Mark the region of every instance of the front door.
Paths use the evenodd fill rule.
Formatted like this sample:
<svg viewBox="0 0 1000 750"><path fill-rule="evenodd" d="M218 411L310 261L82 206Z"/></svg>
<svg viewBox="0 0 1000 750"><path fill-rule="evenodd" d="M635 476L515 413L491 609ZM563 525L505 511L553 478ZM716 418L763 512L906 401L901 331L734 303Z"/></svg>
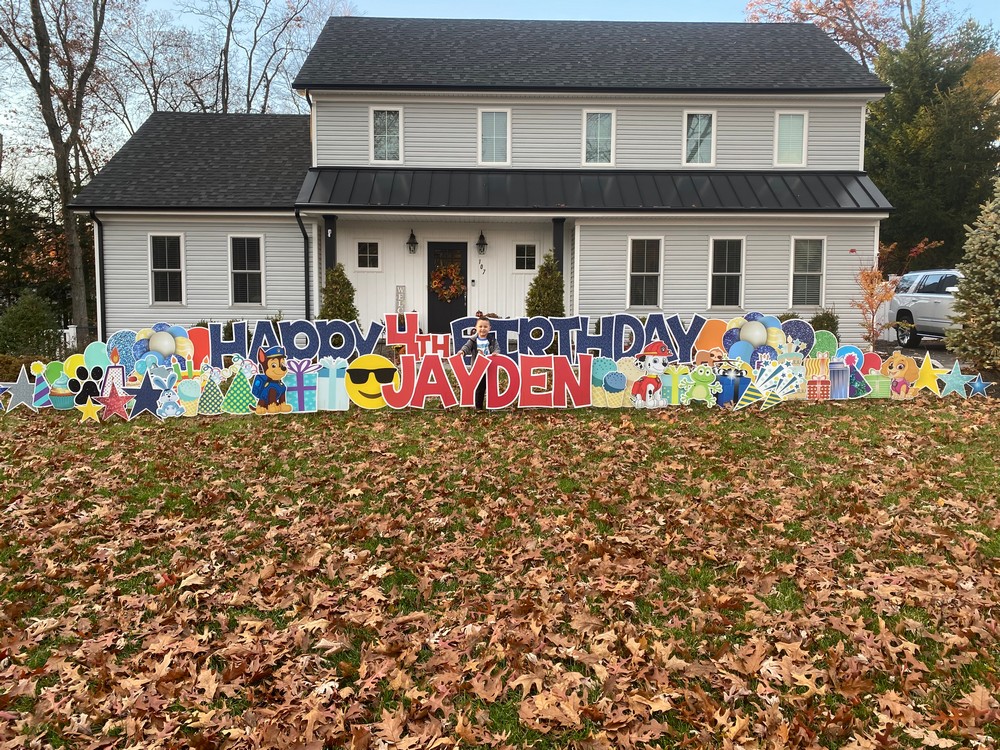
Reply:
<svg viewBox="0 0 1000 750"><path fill-rule="evenodd" d="M467 316L467 256L468 250L467 243L459 242L428 242L428 333L450 333L450 321ZM456 280L460 281L461 294L451 290ZM440 288L433 288L436 280Z"/></svg>

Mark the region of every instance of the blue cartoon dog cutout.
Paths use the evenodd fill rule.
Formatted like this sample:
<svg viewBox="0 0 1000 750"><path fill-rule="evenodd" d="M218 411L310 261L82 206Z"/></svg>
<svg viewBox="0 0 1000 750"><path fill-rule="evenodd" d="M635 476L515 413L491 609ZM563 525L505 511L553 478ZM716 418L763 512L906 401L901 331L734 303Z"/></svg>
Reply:
<svg viewBox="0 0 1000 750"><path fill-rule="evenodd" d="M252 393L258 400L255 413L262 415L267 414L292 412L292 405L286 402L286 387L282 380L288 372L286 364L286 356L284 348L280 346L271 346L265 350L262 346L258 353L258 361L261 373L255 376L252 387Z"/></svg>

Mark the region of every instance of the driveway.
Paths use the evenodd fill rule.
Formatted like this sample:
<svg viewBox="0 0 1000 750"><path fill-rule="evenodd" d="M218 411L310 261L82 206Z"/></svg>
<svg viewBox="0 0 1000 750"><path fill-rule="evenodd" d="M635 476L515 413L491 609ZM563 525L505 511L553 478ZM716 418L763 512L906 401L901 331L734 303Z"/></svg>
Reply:
<svg viewBox="0 0 1000 750"><path fill-rule="evenodd" d="M904 355L913 357L919 363L923 360L925 353L929 353L932 360L950 370L957 357L949 351L942 340L922 340L920 346L908 349L904 349L898 345L893 334L889 334L893 337L889 341L881 340L874 349L884 358L897 349L901 350ZM962 362L963 372L966 368L966 363Z"/></svg>

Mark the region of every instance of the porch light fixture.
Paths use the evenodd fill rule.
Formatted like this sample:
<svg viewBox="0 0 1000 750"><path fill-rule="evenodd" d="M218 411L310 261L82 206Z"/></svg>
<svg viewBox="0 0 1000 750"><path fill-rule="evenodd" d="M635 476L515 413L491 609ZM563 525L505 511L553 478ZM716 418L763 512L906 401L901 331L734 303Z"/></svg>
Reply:
<svg viewBox="0 0 1000 750"><path fill-rule="evenodd" d="M416 238L412 229L411 230L409 237L406 243L405 243L407 247L410 254L416 254L418 243Z"/></svg>
<svg viewBox="0 0 1000 750"><path fill-rule="evenodd" d="M488 245L488 244L481 229L481 231L476 245L479 255L485 255Z"/></svg>

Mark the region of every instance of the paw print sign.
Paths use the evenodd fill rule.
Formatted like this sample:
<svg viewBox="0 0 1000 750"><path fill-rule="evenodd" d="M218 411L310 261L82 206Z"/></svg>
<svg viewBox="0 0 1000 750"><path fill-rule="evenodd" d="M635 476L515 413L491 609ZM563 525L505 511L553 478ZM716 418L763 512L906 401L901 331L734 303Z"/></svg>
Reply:
<svg viewBox="0 0 1000 750"><path fill-rule="evenodd" d="M76 368L75 377L69 379L69 389L74 395L74 405L83 406L87 404L88 399L97 399L100 395L100 384L104 375L103 367L97 366L90 368L81 365Z"/></svg>

